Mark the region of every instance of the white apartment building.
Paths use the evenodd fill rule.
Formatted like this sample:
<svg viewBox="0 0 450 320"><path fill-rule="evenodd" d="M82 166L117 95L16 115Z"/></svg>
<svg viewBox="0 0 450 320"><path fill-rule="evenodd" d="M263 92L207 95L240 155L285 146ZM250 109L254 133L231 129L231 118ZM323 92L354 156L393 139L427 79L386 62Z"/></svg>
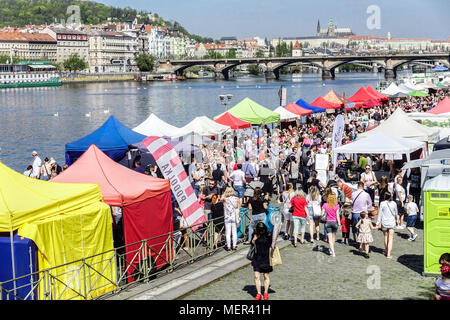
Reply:
<svg viewBox="0 0 450 320"><path fill-rule="evenodd" d="M62 63L66 60L73 54L78 54L79 58L87 62L89 61L89 45L88 36L86 32L84 32L62 27L48 27L41 31L41 32L49 35L57 41L57 47L56 62Z"/></svg>
<svg viewBox="0 0 450 320"><path fill-rule="evenodd" d="M137 38L129 34L120 32L96 30L91 30L89 33L89 50L90 54L89 63L91 72L129 72L138 70L136 64L135 59L138 53L138 47Z"/></svg>

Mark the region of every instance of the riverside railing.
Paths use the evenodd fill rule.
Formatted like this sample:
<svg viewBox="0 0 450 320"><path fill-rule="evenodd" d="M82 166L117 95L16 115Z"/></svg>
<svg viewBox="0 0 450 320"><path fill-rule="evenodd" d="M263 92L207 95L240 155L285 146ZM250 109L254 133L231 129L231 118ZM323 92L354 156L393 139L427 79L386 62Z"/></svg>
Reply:
<svg viewBox="0 0 450 320"><path fill-rule="evenodd" d="M192 226L130 244L102 253L59 266L39 271L0 283L0 299L7 300L78 300L101 299L117 293L126 288L150 281L171 272L206 256L210 256L222 248L225 242L223 217L210 220L205 223ZM248 209L240 209L241 222L238 228L238 240L246 239L250 218ZM276 207L269 207L269 212L280 209Z"/></svg>

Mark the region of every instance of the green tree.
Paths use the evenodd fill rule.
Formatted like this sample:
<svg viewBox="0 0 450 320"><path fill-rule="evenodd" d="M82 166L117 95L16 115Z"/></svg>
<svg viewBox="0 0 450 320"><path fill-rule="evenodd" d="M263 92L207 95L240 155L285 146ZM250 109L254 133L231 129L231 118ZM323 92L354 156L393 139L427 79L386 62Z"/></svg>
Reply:
<svg viewBox="0 0 450 320"><path fill-rule="evenodd" d="M253 75L259 75L260 71L260 69L258 65L256 64L249 64L247 68L248 72Z"/></svg>
<svg viewBox="0 0 450 320"><path fill-rule="evenodd" d="M147 72L152 71L154 66L155 60L153 56L149 54L144 54L141 54L136 57L136 62L138 67L140 71L145 72Z"/></svg>
<svg viewBox="0 0 450 320"><path fill-rule="evenodd" d="M84 70L88 68L88 64L82 59L81 59L77 53L73 53L68 59L63 62L63 65L66 70L77 71L79 71Z"/></svg>
<svg viewBox="0 0 450 320"><path fill-rule="evenodd" d="M257 59L258 58L263 58L264 56L264 52L260 49L258 49L255 55Z"/></svg>
<svg viewBox="0 0 450 320"><path fill-rule="evenodd" d="M227 52L225 57L228 58L236 58L236 49L233 48L231 49Z"/></svg>

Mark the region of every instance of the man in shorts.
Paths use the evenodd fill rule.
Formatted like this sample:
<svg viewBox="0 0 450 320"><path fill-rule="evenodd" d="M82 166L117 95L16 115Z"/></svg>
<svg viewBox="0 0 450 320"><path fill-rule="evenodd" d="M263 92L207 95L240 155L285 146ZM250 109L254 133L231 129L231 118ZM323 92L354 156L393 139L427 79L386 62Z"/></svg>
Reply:
<svg viewBox="0 0 450 320"><path fill-rule="evenodd" d="M356 227L357 223L361 220L360 212L368 212L368 208L372 207L372 201L369 194L364 190L364 182L359 181L357 186L357 190L352 193L353 208L352 211L352 230L354 241L355 243L357 238L358 230Z"/></svg>

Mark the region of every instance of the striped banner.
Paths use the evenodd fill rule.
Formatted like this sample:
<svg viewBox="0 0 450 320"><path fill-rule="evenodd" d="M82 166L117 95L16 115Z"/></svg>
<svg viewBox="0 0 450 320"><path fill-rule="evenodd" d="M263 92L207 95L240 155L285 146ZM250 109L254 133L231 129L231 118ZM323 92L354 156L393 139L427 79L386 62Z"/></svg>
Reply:
<svg viewBox="0 0 450 320"><path fill-rule="evenodd" d="M177 153L169 143L168 141L162 138L151 136L142 141L155 160L165 179L170 180L171 189L178 203L184 217L188 225L190 226L201 223L206 222L203 210L199 203L182 163Z"/></svg>

